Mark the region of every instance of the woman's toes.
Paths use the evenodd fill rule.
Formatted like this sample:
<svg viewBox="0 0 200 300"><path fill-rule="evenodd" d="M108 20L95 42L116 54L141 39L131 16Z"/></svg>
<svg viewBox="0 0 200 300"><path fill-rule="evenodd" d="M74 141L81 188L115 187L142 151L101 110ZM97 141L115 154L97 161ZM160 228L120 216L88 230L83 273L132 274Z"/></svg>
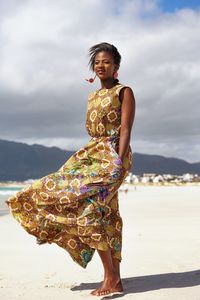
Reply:
<svg viewBox="0 0 200 300"><path fill-rule="evenodd" d="M109 290L100 290L97 292L97 296L107 295L111 293L111 291Z"/></svg>
<svg viewBox="0 0 200 300"><path fill-rule="evenodd" d="M89 294L96 295L97 295L97 294L99 290L99 288L98 288L94 290Z"/></svg>

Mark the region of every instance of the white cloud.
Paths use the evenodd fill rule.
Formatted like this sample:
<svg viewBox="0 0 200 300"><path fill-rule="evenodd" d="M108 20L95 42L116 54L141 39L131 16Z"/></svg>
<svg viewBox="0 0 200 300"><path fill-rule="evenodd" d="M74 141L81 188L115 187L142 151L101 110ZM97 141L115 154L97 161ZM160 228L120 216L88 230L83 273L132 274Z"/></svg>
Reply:
<svg viewBox="0 0 200 300"><path fill-rule="evenodd" d="M84 127L87 99L87 95L91 90L100 87L97 81L93 86L88 84L84 79L91 75L88 69L88 48L97 42L107 41L116 45L122 56L122 61L119 76L121 82L129 85L133 88L136 99L136 116L132 134L132 147L134 152L151 153L183 158L191 162L200 161L199 155L200 139L199 128L200 60L199 48L200 44L200 11L187 9L178 10L174 13L165 13L161 11L156 1L145 0L129 1L84 0L78 1L46 1L31 0L27 1L8 1L7 5L0 3L0 36L1 50L0 63L1 67L0 80L1 113L0 118L1 138L57 146L66 149L66 145L72 150L71 144L75 150L88 141L89 137Z"/></svg>

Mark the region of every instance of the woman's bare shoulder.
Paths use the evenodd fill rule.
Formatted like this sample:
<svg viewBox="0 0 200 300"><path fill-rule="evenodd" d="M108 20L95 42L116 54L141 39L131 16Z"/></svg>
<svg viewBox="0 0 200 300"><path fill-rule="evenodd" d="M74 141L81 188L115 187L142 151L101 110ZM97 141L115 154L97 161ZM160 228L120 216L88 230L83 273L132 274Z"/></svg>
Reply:
<svg viewBox="0 0 200 300"><path fill-rule="evenodd" d="M125 99L123 98L128 98L135 102L135 98L133 88L127 85L123 85L120 91L119 96L120 102L123 103L121 102Z"/></svg>

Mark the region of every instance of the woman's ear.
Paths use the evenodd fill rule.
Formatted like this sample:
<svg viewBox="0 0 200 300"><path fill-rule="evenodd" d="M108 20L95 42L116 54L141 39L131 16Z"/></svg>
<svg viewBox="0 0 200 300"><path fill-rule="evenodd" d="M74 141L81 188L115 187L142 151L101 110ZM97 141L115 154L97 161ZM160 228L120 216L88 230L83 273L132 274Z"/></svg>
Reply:
<svg viewBox="0 0 200 300"><path fill-rule="evenodd" d="M117 72L119 68L118 65L114 64L114 72Z"/></svg>

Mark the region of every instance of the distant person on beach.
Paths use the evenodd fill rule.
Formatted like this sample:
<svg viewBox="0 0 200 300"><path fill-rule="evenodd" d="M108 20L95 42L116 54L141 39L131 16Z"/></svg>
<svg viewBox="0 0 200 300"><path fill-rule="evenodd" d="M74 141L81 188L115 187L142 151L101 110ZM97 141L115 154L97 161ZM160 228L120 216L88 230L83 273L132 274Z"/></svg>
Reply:
<svg viewBox="0 0 200 300"><path fill-rule="evenodd" d="M125 182L125 183L121 185L119 191L123 191L122 192L128 193L129 186L127 182Z"/></svg>
<svg viewBox="0 0 200 300"><path fill-rule="evenodd" d="M124 192L127 193L128 193L129 186L128 183L125 183L124 186Z"/></svg>
<svg viewBox="0 0 200 300"><path fill-rule="evenodd" d="M121 56L114 45L107 43L101 43L93 46L89 49L89 61L90 69L95 73L95 77L87 80L92 83L97 75L101 84L101 88L89 94L87 106L86 129L91 138L87 144L72 155L56 172L44 176L9 198L6 202L13 216L28 233L35 236L39 245L46 243L55 243L66 250L77 264L85 269L92 258L96 249L104 267L104 279L101 285L90 293L93 295L102 296L123 292L123 288L120 275L120 269L122 242L122 220L119 212L118 199L118 189L131 169L133 156L130 144L131 132L135 114L135 98L131 88L118 82L117 73L120 66Z"/></svg>

